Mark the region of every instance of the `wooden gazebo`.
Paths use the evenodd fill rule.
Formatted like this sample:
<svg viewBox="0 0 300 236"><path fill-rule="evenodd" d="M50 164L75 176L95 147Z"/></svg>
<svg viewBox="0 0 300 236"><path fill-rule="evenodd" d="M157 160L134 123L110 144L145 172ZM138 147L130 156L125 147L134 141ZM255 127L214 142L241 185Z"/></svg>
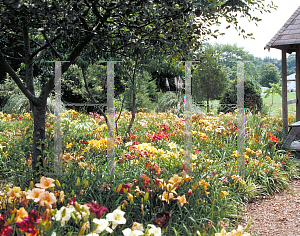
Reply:
<svg viewBox="0 0 300 236"><path fill-rule="evenodd" d="M286 147L287 148L300 130L300 121L298 126L297 124L300 119L300 5L294 13L267 44L264 48L270 50L270 48L274 48L282 50L282 105L283 127L283 131L285 143L289 139L291 140L286 143L288 143ZM292 54L290 53L296 52L296 99L287 101L287 70L286 55L287 53ZM288 130L288 112L287 105L292 103L296 103L296 123L291 126L290 133Z"/></svg>

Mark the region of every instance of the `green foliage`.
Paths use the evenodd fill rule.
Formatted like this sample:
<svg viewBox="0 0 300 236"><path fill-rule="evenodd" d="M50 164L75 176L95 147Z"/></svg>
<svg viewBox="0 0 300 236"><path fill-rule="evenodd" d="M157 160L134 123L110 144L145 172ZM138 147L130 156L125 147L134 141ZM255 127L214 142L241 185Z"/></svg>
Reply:
<svg viewBox="0 0 300 236"><path fill-rule="evenodd" d="M251 79L246 77L244 81L244 106L245 108L249 108L252 112L257 113L258 111L262 112L262 100L261 96L260 87ZM230 83L229 89L228 87L227 91L222 95L222 97L219 104L237 104L237 80L235 80ZM236 109L235 105L230 106L228 105L223 105L218 108L218 112L222 112L226 113L228 112L232 112Z"/></svg>
<svg viewBox="0 0 300 236"><path fill-rule="evenodd" d="M279 72L278 68L274 65L270 63L263 63L260 69L260 85L266 87L271 87L271 83L275 83L275 84L279 82L280 78Z"/></svg>
<svg viewBox="0 0 300 236"><path fill-rule="evenodd" d="M197 67L192 75L192 95L196 103L200 103L205 100L209 105L209 100L215 99L219 99L222 93L223 93L227 86L228 81L227 80L226 73L222 70L222 66L218 63L217 58L218 60L218 55L215 48L210 45L206 45L206 47L201 51L205 50L205 54L196 55L201 62Z"/></svg>
<svg viewBox="0 0 300 236"><path fill-rule="evenodd" d="M156 96L157 89L156 84L155 82L147 71L142 71L144 72L139 72L136 76L136 109L143 108L148 108L149 110L153 110L155 105L154 102L158 101L157 100L157 94ZM123 96L125 96L125 103L124 105L126 110L131 111L132 107L133 87L132 81L128 81L128 84Z"/></svg>

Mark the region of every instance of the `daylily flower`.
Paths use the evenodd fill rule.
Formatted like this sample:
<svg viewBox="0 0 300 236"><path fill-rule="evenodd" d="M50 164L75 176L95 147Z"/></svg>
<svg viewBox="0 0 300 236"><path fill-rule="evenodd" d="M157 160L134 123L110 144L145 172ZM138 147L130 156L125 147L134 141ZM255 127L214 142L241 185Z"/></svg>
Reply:
<svg viewBox="0 0 300 236"><path fill-rule="evenodd" d="M139 230L133 230L133 231L129 228L127 228L122 231L122 232L124 236L137 236L145 234L141 231Z"/></svg>
<svg viewBox="0 0 300 236"><path fill-rule="evenodd" d="M107 220L112 222L112 229L115 229L117 225L121 224L125 224L126 223L126 219L124 217L125 212L122 211L118 209L117 209L112 212L113 213L108 213L106 217L106 221Z"/></svg>
<svg viewBox="0 0 300 236"><path fill-rule="evenodd" d="M31 190L28 190L26 193L26 198L29 200L34 200L34 202L39 202L41 198L41 194L45 191L45 189L35 188Z"/></svg>
<svg viewBox="0 0 300 236"><path fill-rule="evenodd" d="M90 207L90 211L96 214L97 219L100 219L103 212L104 213L108 211L108 209L100 205L95 202L92 201L92 204L85 204Z"/></svg>
<svg viewBox="0 0 300 236"><path fill-rule="evenodd" d="M50 192L46 191L42 193L41 193L40 197L40 201L39 201L41 206L45 206L46 202L47 203L51 206L52 204L56 203L57 200L56 199L55 195L52 193L48 193Z"/></svg>
<svg viewBox="0 0 300 236"><path fill-rule="evenodd" d="M137 222L134 222L132 227L132 231L137 230L144 231L143 225Z"/></svg>
<svg viewBox="0 0 300 236"><path fill-rule="evenodd" d="M173 177L172 176L169 180L170 183L176 184L181 182L182 178L183 177L180 177L176 174L174 174Z"/></svg>
<svg viewBox="0 0 300 236"><path fill-rule="evenodd" d="M150 235L157 236L161 236L161 228L159 227L154 226L156 225L148 224L148 227L150 227L149 232Z"/></svg>
<svg viewBox="0 0 300 236"><path fill-rule="evenodd" d="M41 182L34 185L40 188L45 189L50 188L55 186L56 185L52 182L55 182L55 180L51 178L47 178L43 176L44 177L41 177L40 181Z"/></svg>
<svg viewBox="0 0 300 236"><path fill-rule="evenodd" d="M42 217L37 215L39 214L33 209L29 212L29 213L27 217L23 218L23 221L21 222L15 222L16 225L20 227L20 231L25 233L27 235L36 235L37 233L36 225L40 223L39 221Z"/></svg>
<svg viewBox="0 0 300 236"><path fill-rule="evenodd" d="M186 200L186 198L184 194L183 196L175 198L173 199L176 200L180 203L181 207L186 203L188 203Z"/></svg>
<svg viewBox="0 0 300 236"><path fill-rule="evenodd" d="M169 200L174 198L174 197L173 193L169 193L166 191L164 191L162 195L159 196L159 197L162 201L166 201L169 205Z"/></svg>
<svg viewBox="0 0 300 236"><path fill-rule="evenodd" d="M67 208L63 206L59 211L57 211L56 215L51 219L53 219L57 221L61 221L61 226L64 226L66 222L68 222L71 217L71 213L76 210L75 209L72 205L68 206Z"/></svg>
<svg viewBox="0 0 300 236"><path fill-rule="evenodd" d="M143 180L143 183L144 187L147 186L149 186L150 182L150 178L149 177L148 178L146 174L142 174L141 176Z"/></svg>
<svg viewBox="0 0 300 236"><path fill-rule="evenodd" d="M20 196L22 193L21 188L19 187L14 187L7 192L7 196L9 196L11 198L15 198L20 197Z"/></svg>
<svg viewBox="0 0 300 236"><path fill-rule="evenodd" d="M28 212L26 211L24 207L21 207L18 211L17 209L17 214L15 218L15 222L21 222L24 220L22 219L28 216Z"/></svg>
<svg viewBox="0 0 300 236"><path fill-rule="evenodd" d="M153 219L153 223L163 229L165 229L167 226L169 222L170 218L170 213L166 211L164 211L162 212L157 214L157 217L154 221Z"/></svg>
<svg viewBox="0 0 300 236"><path fill-rule="evenodd" d="M103 219L93 219L93 221L96 225L97 223L97 227L95 231L92 232L95 233L99 234L103 232L105 230L110 233L114 232L112 231L113 230L108 227L109 226L109 222L107 220Z"/></svg>

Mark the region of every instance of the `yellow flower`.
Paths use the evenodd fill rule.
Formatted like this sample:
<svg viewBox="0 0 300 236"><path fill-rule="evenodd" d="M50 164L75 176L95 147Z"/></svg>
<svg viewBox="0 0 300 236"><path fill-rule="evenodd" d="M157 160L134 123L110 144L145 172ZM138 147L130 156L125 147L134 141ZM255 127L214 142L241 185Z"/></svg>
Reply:
<svg viewBox="0 0 300 236"><path fill-rule="evenodd" d="M67 149L71 147L72 147L72 143L67 143L66 146Z"/></svg>
<svg viewBox="0 0 300 236"><path fill-rule="evenodd" d="M232 157L238 157L237 152L237 151L232 152L235 153L230 156Z"/></svg>
<svg viewBox="0 0 300 236"><path fill-rule="evenodd" d="M221 191L221 193L219 195L220 198L222 198L228 195L228 192L224 191Z"/></svg>
<svg viewBox="0 0 300 236"><path fill-rule="evenodd" d="M166 191L164 191L162 195L159 196L159 197L162 201L166 201L169 205L169 200L174 198L174 197L173 193L169 193Z"/></svg>
<svg viewBox="0 0 300 236"><path fill-rule="evenodd" d="M21 207L18 211L17 209L17 214L15 218L15 222L21 222L24 220L22 219L28 216L28 212L26 211L24 207Z"/></svg>
<svg viewBox="0 0 300 236"><path fill-rule="evenodd" d="M225 236L226 234L226 230L223 228L220 233L215 233L215 236Z"/></svg>
<svg viewBox="0 0 300 236"><path fill-rule="evenodd" d="M180 183L182 179L183 178L179 177L176 173L175 175L172 175L174 176L170 178L168 182L173 183L173 184Z"/></svg>
<svg viewBox="0 0 300 236"><path fill-rule="evenodd" d="M205 180L202 179L199 183L200 187L201 186L205 184Z"/></svg>
<svg viewBox="0 0 300 236"><path fill-rule="evenodd" d="M167 184L166 187L166 189L168 192L177 194L175 190L176 190L176 187L173 186L173 184Z"/></svg>
<svg viewBox="0 0 300 236"><path fill-rule="evenodd" d="M129 201L133 200L133 195L129 193L127 193L127 196L128 200L131 200Z"/></svg>
<svg viewBox="0 0 300 236"><path fill-rule="evenodd" d="M183 196L175 198L173 199L176 200L180 203L181 207L186 203L188 204L188 201L187 203L186 198L184 194Z"/></svg>
<svg viewBox="0 0 300 236"><path fill-rule="evenodd" d="M183 174L183 179L186 181L190 181L193 177L190 176L186 174Z"/></svg>
<svg viewBox="0 0 300 236"><path fill-rule="evenodd" d="M176 143L172 142L167 145L171 148L170 149L178 148L177 147Z"/></svg>

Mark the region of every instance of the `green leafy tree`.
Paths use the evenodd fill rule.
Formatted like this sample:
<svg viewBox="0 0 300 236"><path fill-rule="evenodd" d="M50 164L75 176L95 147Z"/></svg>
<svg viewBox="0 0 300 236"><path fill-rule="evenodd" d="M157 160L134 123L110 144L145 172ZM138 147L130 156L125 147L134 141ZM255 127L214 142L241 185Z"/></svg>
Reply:
<svg viewBox="0 0 300 236"><path fill-rule="evenodd" d="M271 83L278 83L280 79L279 71L277 67L271 63L263 63L260 69L260 82L261 86L268 87L270 88L271 87Z"/></svg>
<svg viewBox="0 0 300 236"><path fill-rule="evenodd" d="M270 107L269 114L270 115L271 108L273 105L273 98L275 94L280 94L278 95L282 96L282 90L279 84L272 83L269 85L272 87L265 90L266 95L265 93L265 98L269 97L271 94L272 98L272 102Z"/></svg>
<svg viewBox="0 0 300 236"><path fill-rule="evenodd" d="M201 64L194 70L192 77L192 95L196 103L201 103L202 101L206 101L207 107L207 113L209 113L209 101L213 99L217 99L221 97L221 95L226 89L228 83L226 73L222 70L222 66L218 62L218 55L215 51L213 46L207 44L204 55L201 54L197 56L201 60Z"/></svg>
<svg viewBox="0 0 300 236"><path fill-rule="evenodd" d="M262 101L260 89L259 85L252 79L250 77L246 77L244 81L244 108L249 108L251 112L257 113L258 111L262 112ZM231 81L231 83L226 91L222 96L221 101L220 99L220 104L224 104L226 105L222 105L218 108L218 112L222 112L226 113L228 112L232 112L236 109L237 99L237 80Z"/></svg>

